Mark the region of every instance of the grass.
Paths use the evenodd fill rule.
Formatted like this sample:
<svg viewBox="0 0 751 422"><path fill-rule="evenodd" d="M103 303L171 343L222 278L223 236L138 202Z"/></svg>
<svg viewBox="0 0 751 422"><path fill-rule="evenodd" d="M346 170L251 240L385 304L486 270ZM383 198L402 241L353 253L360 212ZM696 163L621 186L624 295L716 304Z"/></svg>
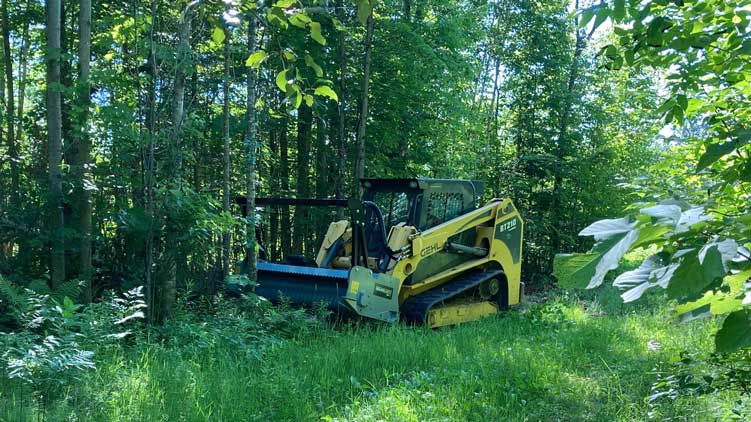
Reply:
<svg viewBox="0 0 751 422"><path fill-rule="evenodd" d="M108 348L97 353L98 368L68 390L43 412L46 420L59 421L508 421L647 421L650 410L646 397L655 378L653 372L683 350L711 352L711 334L717 322L708 320L679 325L671 320L665 308L654 304L623 306L616 292L607 289L581 297L554 293L545 304L535 304L498 316L452 328L436 330L398 326L370 325L333 329L324 327L288 340L270 342L262 353L235 345L229 338L207 334L196 341L179 347L152 343L124 348ZM720 395L674 402L653 411L656 420L709 420L730 406L734 397ZM23 386L0 380L0 420L31 421L40 417ZM656 351L646 347L649 342L661 346Z"/></svg>

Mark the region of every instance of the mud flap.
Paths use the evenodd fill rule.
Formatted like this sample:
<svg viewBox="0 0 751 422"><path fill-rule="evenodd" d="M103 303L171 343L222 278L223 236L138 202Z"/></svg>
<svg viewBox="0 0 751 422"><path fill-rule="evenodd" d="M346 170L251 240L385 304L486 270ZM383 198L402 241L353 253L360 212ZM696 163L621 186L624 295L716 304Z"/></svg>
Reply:
<svg viewBox="0 0 751 422"><path fill-rule="evenodd" d="M355 312L359 315L388 322L396 322L399 318L399 279L382 273L374 273L365 267L355 266L349 271L349 283L344 302Z"/></svg>

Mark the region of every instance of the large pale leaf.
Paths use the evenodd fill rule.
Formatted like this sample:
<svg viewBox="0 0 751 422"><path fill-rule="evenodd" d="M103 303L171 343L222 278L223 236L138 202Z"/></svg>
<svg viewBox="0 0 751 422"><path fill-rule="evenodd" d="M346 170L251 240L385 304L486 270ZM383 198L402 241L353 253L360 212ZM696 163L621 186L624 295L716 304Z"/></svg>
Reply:
<svg viewBox="0 0 751 422"><path fill-rule="evenodd" d="M610 237L628 232L636 226L636 222L630 222L628 217L617 219L607 219L598 221L593 223L584 229L579 233L579 236L592 236L598 241L610 238Z"/></svg>
<svg viewBox="0 0 751 422"><path fill-rule="evenodd" d="M708 215L704 213L704 207L694 207L682 213L675 228L675 233L682 233L688 231L690 227L696 224L711 219Z"/></svg>
<svg viewBox="0 0 751 422"><path fill-rule="evenodd" d="M654 206L641 209L640 213L656 218L657 218L659 223L667 223L674 226L679 220L682 212L679 206L671 204L659 204Z"/></svg>
<svg viewBox="0 0 751 422"><path fill-rule="evenodd" d="M629 289L648 281L651 273L657 268L660 263L660 258L655 255L653 255L644 260L640 266L633 270L627 271L621 274L614 280L613 284L616 288L623 289Z"/></svg>
<svg viewBox="0 0 751 422"><path fill-rule="evenodd" d="M659 286L659 287L666 288L669 281L677 267L676 263L662 267L664 260L660 257L656 255L644 261L640 267L635 270L627 272L616 278L614 285L620 288L630 288L621 295L622 299L626 303L634 301L640 298L648 289Z"/></svg>
<svg viewBox="0 0 751 422"><path fill-rule="evenodd" d="M595 288L602 284L603 281L608 272L617 268L621 260L638 236L638 230L632 230L627 233L611 248L605 253L596 267L595 273L587 286L588 289Z"/></svg>
<svg viewBox="0 0 751 422"><path fill-rule="evenodd" d="M716 351L725 353L734 351L746 347L751 346L751 313L747 310L739 310L728 315L725 319L722 328L716 333L715 340Z"/></svg>
<svg viewBox="0 0 751 422"><path fill-rule="evenodd" d="M558 280L560 286L566 288L593 288L599 286L607 273L618 266L620 260L638 235L638 231L634 230L627 233L619 234L597 243L590 253L582 254L557 254L554 260L554 275Z"/></svg>

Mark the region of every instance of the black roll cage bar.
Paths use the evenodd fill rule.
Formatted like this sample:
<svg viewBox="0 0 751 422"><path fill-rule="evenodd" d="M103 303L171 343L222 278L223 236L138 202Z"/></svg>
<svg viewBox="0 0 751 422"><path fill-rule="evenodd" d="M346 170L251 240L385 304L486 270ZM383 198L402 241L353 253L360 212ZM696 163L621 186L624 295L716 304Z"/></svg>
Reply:
<svg viewBox="0 0 751 422"><path fill-rule="evenodd" d="M382 216L376 204L368 201L364 201L357 199L323 199L301 198L289 198L259 197L254 200L256 207L299 206L349 208L351 219L350 220L352 228L352 266L363 266L368 267L368 255L367 242L365 236L365 207L375 207L379 212L376 213L380 219L381 230L385 231L385 228ZM243 196L237 196L234 201L241 207L243 218L248 216L247 198Z"/></svg>

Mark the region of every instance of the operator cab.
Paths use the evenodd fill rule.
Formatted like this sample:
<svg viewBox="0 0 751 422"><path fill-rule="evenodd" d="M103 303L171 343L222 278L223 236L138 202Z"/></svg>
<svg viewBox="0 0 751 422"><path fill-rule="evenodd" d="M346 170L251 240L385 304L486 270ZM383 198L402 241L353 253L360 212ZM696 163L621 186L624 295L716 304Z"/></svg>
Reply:
<svg viewBox="0 0 751 422"><path fill-rule="evenodd" d="M477 201L483 190L483 182L471 180L456 180L416 178L412 179L365 179L361 180L365 213L365 238L367 242L368 255L376 258L382 271L389 266L389 254L407 241L409 230L424 231L476 209Z"/></svg>

